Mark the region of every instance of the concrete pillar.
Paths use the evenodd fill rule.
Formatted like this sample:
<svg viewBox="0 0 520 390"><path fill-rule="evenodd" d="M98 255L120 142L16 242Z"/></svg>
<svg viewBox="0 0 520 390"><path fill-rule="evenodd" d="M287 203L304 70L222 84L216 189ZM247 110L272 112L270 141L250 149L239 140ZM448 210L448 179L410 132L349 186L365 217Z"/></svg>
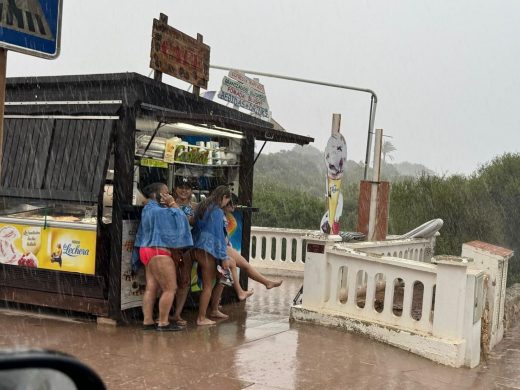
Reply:
<svg viewBox="0 0 520 390"><path fill-rule="evenodd" d="M326 235L306 238L306 252L304 272L304 280L302 304L303 308L318 309L322 307L327 298L330 287L330 268L327 267L327 245L335 242L328 239Z"/></svg>
<svg viewBox="0 0 520 390"><path fill-rule="evenodd" d="M432 263L437 264L437 277L433 324L433 335L440 338L458 340L464 339L464 314L466 295L466 286L467 278L466 274L468 263L470 259L452 256L437 256L432 259Z"/></svg>
<svg viewBox="0 0 520 390"><path fill-rule="evenodd" d="M478 270L483 270L490 278L487 288L486 296L489 308L490 332L487 348L491 351L495 345L502 340L504 331L504 307L506 288L508 262L514 253L512 250L479 241L471 241L462 245L462 256L472 258L473 260L469 267Z"/></svg>

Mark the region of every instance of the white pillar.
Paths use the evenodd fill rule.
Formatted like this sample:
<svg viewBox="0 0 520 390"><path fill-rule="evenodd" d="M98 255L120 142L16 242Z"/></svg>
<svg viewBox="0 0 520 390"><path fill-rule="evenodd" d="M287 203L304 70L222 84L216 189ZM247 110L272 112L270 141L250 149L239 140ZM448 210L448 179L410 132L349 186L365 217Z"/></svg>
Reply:
<svg viewBox="0 0 520 390"><path fill-rule="evenodd" d="M304 281L302 303L303 308L316 309L322 308L327 297L330 286L330 271L327 266L327 244L335 242L328 239L326 235L319 237L306 238L306 252L304 272Z"/></svg>
<svg viewBox="0 0 520 390"><path fill-rule="evenodd" d="M464 314L466 294L466 286L467 278L466 274L468 263L472 260L465 258L450 256L437 256L432 259L432 263L437 264L437 277L433 326L433 335L440 338L458 340L464 339Z"/></svg>

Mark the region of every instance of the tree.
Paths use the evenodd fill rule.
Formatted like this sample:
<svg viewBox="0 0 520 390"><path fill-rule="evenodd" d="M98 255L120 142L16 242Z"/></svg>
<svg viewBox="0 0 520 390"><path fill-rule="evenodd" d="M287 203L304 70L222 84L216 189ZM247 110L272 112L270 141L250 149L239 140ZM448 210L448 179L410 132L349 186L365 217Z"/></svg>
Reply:
<svg viewBox="0 0 520 390"><path fill-rule="evenodd" d="M386 162L386 158L388 154L389 159L393 161L394 157L389 153L391 153L397 150L395 146L389 141L385 141L382 146L383 162Z"/></svg>

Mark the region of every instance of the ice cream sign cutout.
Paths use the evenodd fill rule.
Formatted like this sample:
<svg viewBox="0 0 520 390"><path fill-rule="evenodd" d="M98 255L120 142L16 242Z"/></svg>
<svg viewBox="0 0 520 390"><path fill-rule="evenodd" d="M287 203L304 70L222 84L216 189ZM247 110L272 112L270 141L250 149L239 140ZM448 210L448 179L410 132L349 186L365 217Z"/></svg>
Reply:
<svg viewBox="0 0 520 390"><path fill-rule="evenodd" d="M347 147L345 139L340 132L341 114L333 114L331 138L330 136L326 146L324 155L327 168L327 190L328 210L323 217L320 225L323 232L329 234L339 235L339 218L341 217L343 208L343 198L341 192L341 186L342 178L346 164L347 158Z"/></svg>

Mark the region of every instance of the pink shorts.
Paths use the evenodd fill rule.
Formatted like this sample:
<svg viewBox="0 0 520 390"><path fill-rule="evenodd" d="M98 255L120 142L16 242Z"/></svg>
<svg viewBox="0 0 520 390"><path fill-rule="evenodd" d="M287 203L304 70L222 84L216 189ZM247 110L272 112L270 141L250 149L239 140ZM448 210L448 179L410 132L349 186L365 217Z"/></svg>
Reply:
<svg viewBox="0 0 520 390"><path fill-rule="evenodd" d="M160 248L150 247L140 247L139 252L141 262L146 266L147 266L151 259L156 256L165 256L172 257L172 255L171 251Z"/></svg>

